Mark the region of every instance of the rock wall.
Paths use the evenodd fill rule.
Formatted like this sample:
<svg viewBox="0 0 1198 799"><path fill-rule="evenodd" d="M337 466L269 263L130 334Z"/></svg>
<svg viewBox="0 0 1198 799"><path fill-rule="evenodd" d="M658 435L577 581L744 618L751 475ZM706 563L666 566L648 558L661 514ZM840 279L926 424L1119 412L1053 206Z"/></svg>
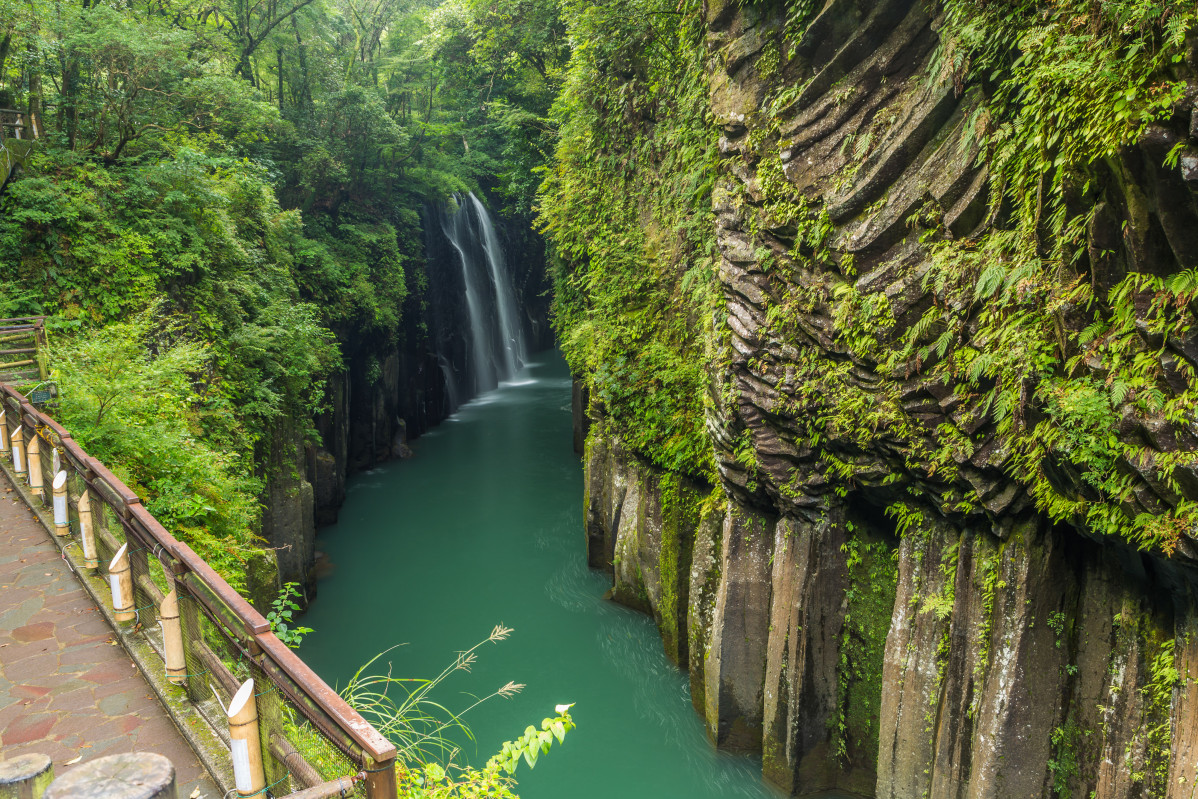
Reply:
<svg viewBox="0 0 1198 799"><path fill-rule="evenodd" d="M722 132L720 178L714 193L723 311L718 315L708 425L718 467L718 485L700 485L655 469L624 448L593 403L586 449L586 527L590 563L613 574L612 598L655 615L669 656L691 672L692 698L717 746L762 752L764 779L796 795L832 790L893 799L1192 796L1198 776L1198 654L1194 637L1198 552L1188 526L1169 543L1144 546L1087 523L1089 505L1112 501L1069 453L1048 451L1033 468L1016 456L1047 413L1044 387L1025 381L1007 425L981 400L986 389L949 370L931 371L967 344L983 351L985 302L951 303L931 287L935 241L983 241L1011 211L994 205L977 125L988 87L960 82L940 61L938 6L918 0L828 0L814 4L797 33L781 4L709 1L705 9L712 107ZM1191 263L1198 211L1185 166L1165 167L1168 148L1195 149L1188 105L1108 162L1078 209L1093 208L1085 252L1057 280L1087 282L1104 298L1129 274L1171 275ZM1198 448L1192 423L1120 398L1105 435L1139 449L1118 462L1122 519L1172 518L1198 497L1194 458L1176 458L1164 479L1159 463ZM1136 352L1160 365L1156 390L1175 398L1189 392L1198 361L1187 333L1154 332L1150 296L1135 301ZM931 310L942 307L964 319L960 334L894 368L883 365ZM1079 353L1088 316L1065 304L1044 314L1063 363ZM884 301L889 316L862 342L847 319L868 303ZM1070 378L1110 382L1111 366L1096 355L1074 360ZM1072 512L1045 512L1048 493L1068 499Z"/></svg>
<svg viewBox="0 0 1198 799"><path fill-rule="evenodd" d="M723 488L702 485L643 463L594 419L585 452L585 517L589 562L613 576L611 598L655 617L669 658L690 672L692 699L717 747L762 753L764 779L796 796L830 790L897 799L913 797L1190 796L1198 770L1195 748L1198 666L1191 578L1133 550L1098 544L1067 528L1049 526L1031 516L993 526L959 527L930 511L898 535L893 524L861 495L850 495L817 509L774 515L729 501Z"/></svg>

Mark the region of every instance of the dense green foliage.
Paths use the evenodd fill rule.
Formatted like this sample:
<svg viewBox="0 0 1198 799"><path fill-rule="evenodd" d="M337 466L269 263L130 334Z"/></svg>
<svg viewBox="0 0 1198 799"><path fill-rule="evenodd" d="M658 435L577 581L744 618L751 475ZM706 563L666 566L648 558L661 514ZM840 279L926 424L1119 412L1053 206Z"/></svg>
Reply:
<svg viewBox="0 0 1198 799"><path fill-rule="evenodd" d="M53 356L63 399L58 410L59 419L89 453L115 466L119 475L131 488L148 498L147 507L157 518L198 549L239 588L244 583L244 565L253 547L259 484L242 463L250 454L236 438L238 426L228 403L207 401L196 393L191 376L202 371L210 361L210 352L202 345L156 338L157 351L152 355L146 344L152 317L144 313L129 323L114 323L64 349L55 349ZM206 414L209 428L229 435L229 439L198 436L201 414Z"/></svg>
<svg viewBox="0 0 1198 799"><path fill-rule="evenodd" d="M239 559L255 546L264 463L279 422L292 419L302 431L325 402L325 379L343 367L337 345L346 341L394 342L421 323L400 318L406 296L422 285L420 207L456 191L489 189L515 211L531 210L539 167L552 149L554 130L547 117L569 49L553 3L425 2L302 0L284 4L55 2L0 2L0 108L17 108L31 115L40 137L36 154L0 200L0 277L7 314L52 313L56 376L63 390L62 419L91 450L127 478L158 516L239 584Z"/></svg>
<svg viewBox="0 0 1198 799"><path fill-rule="evenodd" d="M660 466L710 478L715 468L703 424L703 401L714 266L714 219L711 209L717 139L708 108L703 32L699 3L623 0L608 5L566 4L563 10L575 47L564 87L552 113L562 128L554 166L542 187L540 221L561 260L555 279L555 321L567 359L575 373L586 376L594 396L620 436Z"/></svg>
<svg viewBox="0 0 1198 799"><path fill-rule="evenodd" d="M1144 324L1150 337L1185 337L1196 287L1192 272L1171 272L1166 264L1137 264L1108 286L1098 277L1109 254L1087 251L1087 229L1116 192L1126 196L1137 229L1145 210L1136 206L1134 179L1120 164L1120 150L1141 140L1153 126L1170 124L1187 85L1178 71L1185 54L1185 34L1198 18L1191 4L1134 0L1073 1L1050 4L1027 2L1005 4L947 3L943 57L960 80L991 81L995 88L979 110L976 122L1001 200L1009 203L1011 222L975 243L941 240L933 245L933 268L925 280L937 299L936 308L908 336L905 353L951 353L930 371L967 382L1015 450L1014 472L1030 476L1038 505L1050 515L1171 554L1183 529L1198 521L1198 507L1188 500L1158 513L1128 514L1126 503L1136 483L1121 463L1151 463L1157 480L1177 492L1173 468L1191 458L1185 451L1159 453L1114 435L1121 409L1179 424L1192 417L1198 394L1164 390L1158 347L1145 344ZM1061 341L1058 318L1077 307L1091 322L1074 343ZM1055 462L1076 470L1086 488L1071 496L1049 478ZM1015 411L1030 400L1043 409L1043 420L1028 425ZM966 315L980 307L980 324L965 335ZM1162 169L1175 164L1180 145L1160 155ZM1128 238L1133 256L1141 229Z"/></svg>

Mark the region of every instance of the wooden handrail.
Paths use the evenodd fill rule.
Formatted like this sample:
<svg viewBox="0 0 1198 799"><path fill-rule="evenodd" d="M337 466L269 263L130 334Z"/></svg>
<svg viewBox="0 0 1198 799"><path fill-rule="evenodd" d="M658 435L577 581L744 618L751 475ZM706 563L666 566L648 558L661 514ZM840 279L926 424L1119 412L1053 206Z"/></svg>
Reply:
<svg viewBox="0 0 1198 799"><path fill-rule="evenodd" d="M289 648L284 645L272 632L256 635L257 641L263 650L279 668L304 689L305 693L344 731L350 735L376 762L384 762L395 757L397 753L394 744L384 737Z"/></svg>
<svg viewBox="0 0 1198 799"><path fill-rule="evenodd" d="M186 544L174 537L143 505L140 498L99 460L87 454L59 424L30 404L24 395L13 386L0 382L0 395L7 395L10 403L19 408L21 420L33 429L50 429L59 438L63 453L89 488L97 493L135 537L154 547L156 556L167 555L174 565L175 576L217 619L237 621L229 628L235 635L239 626L245 643L252 643L258 651L254 658L267 674L277 674L287 679L275 681L286 695L298 690L307 701L295 702L296 708L321 730L331 724L340 735L356 744L368 760L363 766L391 764L397 754L396 747L355 710L272 632L268 621L222 577Z"/></svg>

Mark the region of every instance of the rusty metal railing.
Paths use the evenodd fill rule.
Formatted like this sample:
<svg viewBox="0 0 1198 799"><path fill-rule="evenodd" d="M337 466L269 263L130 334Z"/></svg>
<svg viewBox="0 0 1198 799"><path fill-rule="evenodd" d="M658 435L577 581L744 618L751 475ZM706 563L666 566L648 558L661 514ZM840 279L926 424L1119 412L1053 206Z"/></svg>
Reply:
<svg viewBox="0 0 1198 799"><path fill-rule="evenodd" d="M356 793L370 799L396 799L396 748L273 634L269 622L200 557L159 523L133 492L103 464L86 453L58 423L37 408L11 384L0 382L0 456L13 466L14 477L28 487L35 506L52 507L56 486L70 516L55 532L77 539L83 533L81 507L86 517L91 560L100 575L123 544L132 570L135 628L164 657L164 641L155 632L163 599L173 590L177 593L187 673L175 676L193 711L207 718L218 735L223 725L214 715L213 693L223 694L223 704L247 678L253 677L266 782L273 796L292 794L308 799Z"/></svg>

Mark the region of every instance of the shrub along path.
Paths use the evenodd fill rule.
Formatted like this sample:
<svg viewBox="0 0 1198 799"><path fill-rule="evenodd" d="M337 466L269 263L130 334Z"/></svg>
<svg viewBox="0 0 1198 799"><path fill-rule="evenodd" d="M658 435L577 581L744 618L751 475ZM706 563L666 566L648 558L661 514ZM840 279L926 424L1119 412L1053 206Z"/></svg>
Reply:
<svg viewBox="0 0 1198 799"><path fill-rule="evenodd" d="M0 472L0 759L37 751L53 758L56 776L68 771L68 761L132 751L154 751L167 757L175 764L179 799L190 797L197 788L204 799L221 799L220 791L154 695L46 532L12 487L7 475Z"/></svg>

